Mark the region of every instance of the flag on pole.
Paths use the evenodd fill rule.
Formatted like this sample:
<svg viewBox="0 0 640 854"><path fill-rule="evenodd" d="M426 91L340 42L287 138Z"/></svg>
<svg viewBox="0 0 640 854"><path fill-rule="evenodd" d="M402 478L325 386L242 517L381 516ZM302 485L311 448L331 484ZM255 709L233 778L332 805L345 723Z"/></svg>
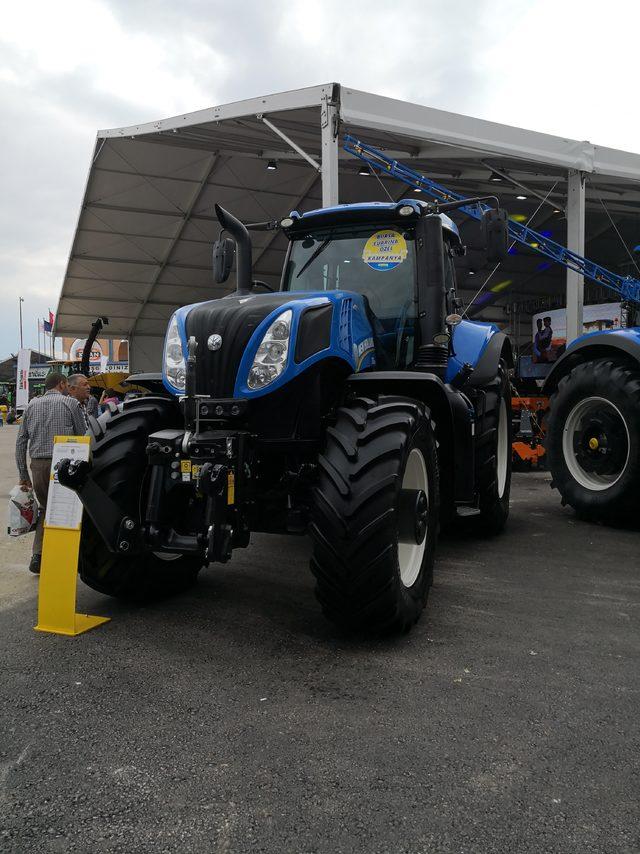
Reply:
<svg viewBox="0 0 640 854"><path fill-rule="evenodd" d="M53 327L55 319L54 315L49 308L49 319L48 321L51 327Z"/></svg>
<svg viewBox="0 0 640 854"><path fill-rule="evenodd" d="M51 321L43 320L42 323L44 332L49 333L51 333L52 329L52 325Z"/></svg>

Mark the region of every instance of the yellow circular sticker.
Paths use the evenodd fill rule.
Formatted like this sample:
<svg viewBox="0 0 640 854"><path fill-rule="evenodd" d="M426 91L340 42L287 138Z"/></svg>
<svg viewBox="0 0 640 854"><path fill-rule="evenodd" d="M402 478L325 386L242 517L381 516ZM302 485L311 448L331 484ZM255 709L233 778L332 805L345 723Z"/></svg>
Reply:
<svg viewBox="0 0 640 854"><path fill-rule="evenodd" d="M362 260L374 270L385 271L395 268L406 259L408 252L406 240L400 233L392 229L385 229L376 232L369 237L363 249Z"/></svg>

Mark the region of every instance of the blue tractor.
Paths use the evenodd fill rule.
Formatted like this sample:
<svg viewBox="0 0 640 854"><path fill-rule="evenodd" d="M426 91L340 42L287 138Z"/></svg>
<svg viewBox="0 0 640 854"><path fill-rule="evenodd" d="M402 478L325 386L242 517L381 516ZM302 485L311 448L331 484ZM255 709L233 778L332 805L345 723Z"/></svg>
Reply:
<svg viewBox="0 0 640 854"><path fill-rule="evenodd" d="M237 288L230 296L180 308L172 316L166 333L163 370L153 394L123 403L92 423L92 463L62 462L58 478L80 496L86 512L80 547L80 574L85 583L103 593L140 600L179 591L192 584L203 565L229 560L234 549L248 546L251 532L310 534L313 547L311 564L322 609L328 618L345 629L378 632L408 631L423 611L432 579L438 529L460 512L484 533L499 533L508 517L511 468L510 343L492 324L463 320L456 295L454 257L464 252L457 227L445 213L462 203L434 204L404 199L396 203L350 204L290 216L277 225L290 240L278 292L265 293L265 284L253 282L250 234L230 212L215 207L224 234L214 247L214 279L226 281L235 258ZM488 256L494 259L506 253L506 216L492 208L483 217ZM153 387L154 376L132 377L133 382Z"/></svg>

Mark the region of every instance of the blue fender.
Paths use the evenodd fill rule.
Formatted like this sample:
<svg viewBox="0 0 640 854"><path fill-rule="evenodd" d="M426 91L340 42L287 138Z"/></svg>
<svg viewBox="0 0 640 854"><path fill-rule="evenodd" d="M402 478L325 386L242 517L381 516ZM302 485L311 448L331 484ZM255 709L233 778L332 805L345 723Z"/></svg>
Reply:
<svg viewBox="0 0 640 854"><path fill-rule="evenodd" d="M449 357L445 379L450 384L460 373L466 363L474 369L467 382L471 385L477 387L488 384L497 374L500 360L503 357L511 368L512 364L512 354L509 339L495 324L464 320L458 326L454 327L452 344L453 354Z"/></svg>
<svg viewBox="0 0 640 854"><path fill-rule="evenodd" d="M635 327L624 329L599 331L583 335L574 340L553 367L545 380L543 387L543 392L550 395L555 391L561 379L566 375L578 364L600 358L621 358L625 361L640 366L640 328Z"/></svg>

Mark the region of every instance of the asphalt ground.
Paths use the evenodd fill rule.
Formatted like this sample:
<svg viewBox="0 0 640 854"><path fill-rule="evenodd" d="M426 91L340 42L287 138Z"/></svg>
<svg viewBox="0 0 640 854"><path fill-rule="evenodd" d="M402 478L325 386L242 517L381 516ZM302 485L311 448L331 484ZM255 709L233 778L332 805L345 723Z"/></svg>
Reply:
<svg viewBox="0 0 640 854"><path fill-rule="evenodd" d="M31 536L0 542L0 852L368 852L483 852L639 852L640 591L638 557L640 533L587 525L559 506L544 474L516 475L508 532L491 541L461 535L441 541L435 581L426 614L410 635L389 641L342 637L323 618L314 599L305 539L259 536L228 565L206 570L194 592L145 610L123 606L80 585L79 610L112 616L112 622L74 639L34 632L38 580L26 571ZM0 428L0 492L3 502L15 478L12 459L16 428Z"/></svg>

